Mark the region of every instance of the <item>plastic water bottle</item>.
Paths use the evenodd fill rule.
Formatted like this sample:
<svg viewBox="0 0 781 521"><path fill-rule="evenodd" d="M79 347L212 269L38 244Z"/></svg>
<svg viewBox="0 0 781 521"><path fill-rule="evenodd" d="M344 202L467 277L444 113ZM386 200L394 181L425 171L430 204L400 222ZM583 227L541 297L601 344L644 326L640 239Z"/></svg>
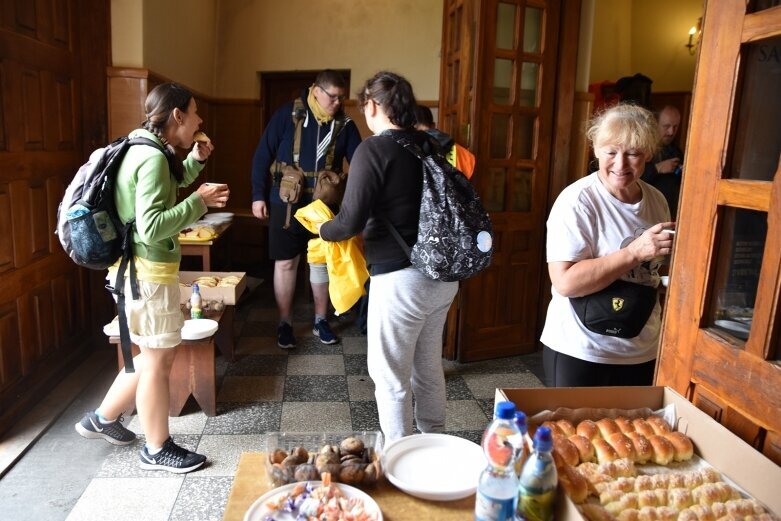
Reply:
<svg viewBox="0 0 781 521"><path fill-rule="evenodd" d="M521 474L518 488L517 519L527 521L549 521L553 520L555 494L558 480L556 468L551 453L553 445L551 430L547 427L539 427L535 433L534 442L534 451L524 464Z"/></svg>
<svg viewBox="0 0 781 521"><path fill-rule="evenodd" d="M193 283L192 288L192 293L190 298L191 310L191 319L199 319L203 318L202 303L202 299L200 293L199 286L197 283Z"/></svg>
<svg viewBox="0 0 781 521"><path fill-rule="evenodd" d="M515 450L515 460L514 464L516 475L520 477L521 472L523 465L528 458L532 451L533 443L528 433L528 426L526 414L521 411L516 411L515 416L515 422L520 434L520 438L517 442L513 443Z"/></svg>
<svg viewBox="0 0 781 521"><path fill-rule="evenodd" d="M511 441L514 437L518 437L520 433L514 421L515 405L511 402L499 402L496 406L495 414L496 418L489 424L483 436L482 445L488 464L480 476L477 489L475 511L475 521L514 521L517 498L518 480L514 470L515 449Z"/></svg>

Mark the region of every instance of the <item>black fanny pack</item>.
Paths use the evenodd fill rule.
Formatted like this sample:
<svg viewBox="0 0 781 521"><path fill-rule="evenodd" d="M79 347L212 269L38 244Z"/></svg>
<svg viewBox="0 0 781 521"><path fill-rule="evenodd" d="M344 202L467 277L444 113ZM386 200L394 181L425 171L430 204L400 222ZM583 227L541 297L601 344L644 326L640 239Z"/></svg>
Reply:
<svg viewBox="0 0 781 521"><path fill-rule="evenodd" d="M581 297L569 298L570 302L576 314L583 325L591 331L598 334L623 338L634 338L642 331L657 302L657 289L653 287L617 280L602 290L592 294Z"/></svg>

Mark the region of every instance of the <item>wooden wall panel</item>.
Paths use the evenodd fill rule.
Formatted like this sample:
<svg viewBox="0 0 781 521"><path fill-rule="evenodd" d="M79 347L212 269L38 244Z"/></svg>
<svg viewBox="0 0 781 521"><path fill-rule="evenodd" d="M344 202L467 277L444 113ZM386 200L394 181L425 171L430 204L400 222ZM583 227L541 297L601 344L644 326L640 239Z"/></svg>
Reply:
<svg viewBox="0 0 781 521"><path fill-rule="evenodd" d="M13 268L13 253L14 249L12 233L12 218L11 203L9 191L7 184L0 184L0 274Z"/></svg>
<svg viewBox="0 0 781 521"><path fill-rule="evenodd" d="M228 183L231 190L230 200L228 206L234 211L249 213L251 206L251 167L253 155L261 136L260 127L260 102L253 100L223 101L214 102L210 120L205 120L205 128L214 130L215 150L209 175L210 180Z"/></svg>
<svg viewBox="0 0 781 521"><path fill-rule="evenodd" d="M12 302L0 307L0 398L4 390L10 387L21 378L21 353L18 348L19 344L19 326L17 313L15 303ZM0 399L0 405L2 405L2 399Z"/></svg>
<svg viewBox="0 0 781 521"><path fill-rule="evenodd" d="M93 318L91 286L100 288L102 296L106 296L102 281L95 282L67 258L53 233L57 208L65 187L96 143L105 144L107 121L105 85L105 71L109 58L110 3L103 0L6 0L0 8L0 200L0 370L0 435L37 400L51 389L87 352L93 337Z"/></svg>
<svg viewBox="0 0 781 521"><path fill-rule="evenodd" d="M21 106L23 113L23 136L24 150L31 151L43 150L44 146L44 122L42 94L40 71L28 68L24 68L21 72L20 84Z"/></svg>

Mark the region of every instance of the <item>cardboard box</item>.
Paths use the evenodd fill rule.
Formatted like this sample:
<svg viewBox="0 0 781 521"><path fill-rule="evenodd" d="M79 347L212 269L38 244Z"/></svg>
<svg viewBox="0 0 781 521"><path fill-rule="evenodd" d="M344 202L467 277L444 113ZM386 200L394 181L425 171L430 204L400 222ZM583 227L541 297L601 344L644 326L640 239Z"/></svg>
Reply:
<svg viewBox="0 0 781 521"><path fill-rule="evenodd" d="M618 393L615 387L581 388L554 388L496 389L496 401L510 400L530 417L544 410L554 410L561 407L574 408L586 407L632 409L647 407L657 410L671 403L675 404L676 414L678 418L676 429L686 434L692 439L697 454L776 514L781 514L781 496L779 487L781 483L781 468L670 388L669 387L622 387ZM574 503L561 492L557 497L555 520L584 520Z"/></svg>
<svg viewBox="0 0 781 521"><path fill-rule="evenodd" d="M200 287L200 292L203 300L218 300L222 299L226 305L235 305L239 298L243 293L246 286L246 281L245 272L201 272L181 271L179 274L179 281L187 286L180 285L180 290L181 296L180 303L184 303L189 300L192 292L191 285L193 281L202 276L215 276L221 278L231 275L239 277L240 279L239 283L234 286L218 287Z"/></svg>

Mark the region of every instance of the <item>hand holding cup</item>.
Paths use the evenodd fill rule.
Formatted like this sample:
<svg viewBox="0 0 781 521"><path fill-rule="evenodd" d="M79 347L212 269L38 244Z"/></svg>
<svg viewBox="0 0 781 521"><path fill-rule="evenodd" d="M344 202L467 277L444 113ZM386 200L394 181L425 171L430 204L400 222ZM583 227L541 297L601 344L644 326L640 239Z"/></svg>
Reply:
<svg viewBox="0 0 781 521"><path fill-rule="evenodd" d="M230 192L227 184L208 182L200 186L197 191L202 198L207 207L218 208L226 207Z"/></svg>

